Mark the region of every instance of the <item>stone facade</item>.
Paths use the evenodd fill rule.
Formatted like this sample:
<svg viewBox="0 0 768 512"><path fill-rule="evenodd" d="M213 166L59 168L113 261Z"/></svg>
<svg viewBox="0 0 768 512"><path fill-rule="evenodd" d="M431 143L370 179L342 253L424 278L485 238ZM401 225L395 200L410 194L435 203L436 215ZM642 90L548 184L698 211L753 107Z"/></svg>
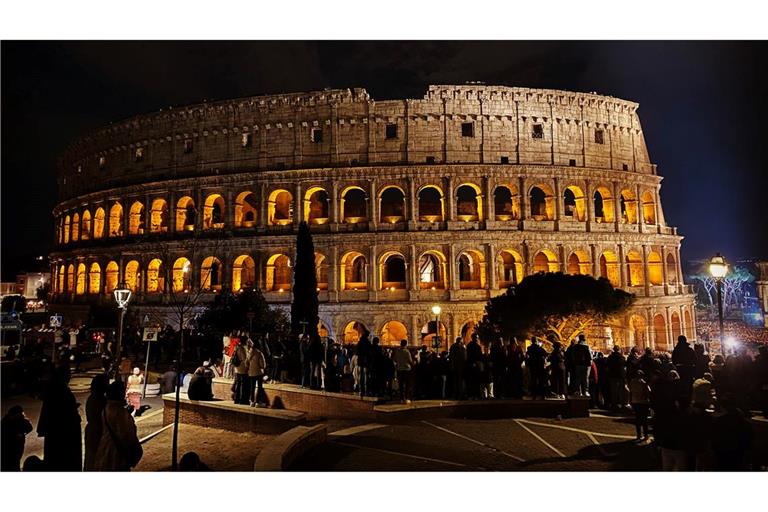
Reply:
<svg viewBox="0 0 768 512"><path fill-rule="evenodd" d="M694 337L693 294L683 282L680 264L680 234L664 220L659 194L661 179L648 155L635 103L603 96L562 91L477 85L431 86L422 100L374 101L362 88L248 98L166 110L116 123L74 143L61 158L59 170L60 202L54 210L57 248L52 255L55 296L62 303L89 303L107 300L110 290L122 279L135 290L142 307L161 307L170 288L181 291L197 282L214 294L224 287L258 286L272 304L289 304L296 225L303 219L310 223L315 243L323 328L334 338L353 341L362 326L392 343L404 336L416 345L428 340L435 323L431 305L441 304L440 326L444 339L467 334L482 315L486 301L529 273L547 270L603 276L638 296L634 309L616 324L601 330L597 344L647 345L667 349L679 333ZM195 233L204 242L194 255L185 253L186 240Z"/></svg>

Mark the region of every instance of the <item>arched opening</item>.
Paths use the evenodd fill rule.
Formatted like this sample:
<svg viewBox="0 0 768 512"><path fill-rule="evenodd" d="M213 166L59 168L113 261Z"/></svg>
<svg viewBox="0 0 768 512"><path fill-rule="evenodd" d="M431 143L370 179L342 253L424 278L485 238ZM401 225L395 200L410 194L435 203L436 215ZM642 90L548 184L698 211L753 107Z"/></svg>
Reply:
<svg viewBox="0 0 768 512"><path fill-rule="evenodd" d="M57 293L65 293L65 287L66 269L62 264L58 269L57 278Z"/></svg>
<svg viewBox="0 0 768 512"><path fill-rule="evenodd" d="M677 270L676 259L672 253L668 253L666 258L667 272L667 279L669 284L673 285L677 285Z"/></svg>
<svg viewBox="0 0 768 512"><path fill-rule="evenodd" d="M466 222L473 221L482 220L482 200L479 187L473 184L465 184L458 187L456 191L456 211L458 219Z"/></svg>
<svg viewBox="0 0 768 512"><path fill-rule="evenodd" d="M78 213L75 213L72 218L71 235L71 239L74 243L79 240L80 224L80 218Z"/></svg>
<svg viewBox="0 0 768 512"><path fill-rule="evenodd" d="M649 224L656 224L656 217L655 202L653 194L649 191L645 191L642 195L642 201L643 217L644 223Z"/></svg>
<svg viewBox="0 0 768 512"><path fill-rule="evenodd" d="M382 282L381 289L385 290L398 289L406 289L406 267L404 257L398 253L390 253L382 256L381 262L381 280Z"/></svg>
<svg viewBox="0 0 768 512"><path fill-rule="evenodd" d="M498 256L498 278L500 288L507 288L513 285L518 284L522 281L524 272L523 265L523 259L517 251L511 250L502 250Z"/></svg>
<svg viewBox="0 0 768 512"><path fill-rule="evenodd" d="M599 223L605 223L614 222L614 208L612 195L606 187L598 187L594 194L594 213L595 221Z"/></svg>
<svg viewBox="0 0 768 512"><path fill-rule="evenodd" d="M119 269L118 264L114 261L110 261L107 265L105 271L105 294L109 295L113 293L118 284L119 276Z"/></svg>
<svg viewBox="0 0 768 512"><path fill-rule="evenodd" d="M165 291L165 278L162 266L162 261L156 257L150 261L147 267L147 293L161 293Z"/></svg>
<svg viewBox="0 0 768 512"><path fill-rule="evenodd" d="M91 237L92 220L91 216L90 211L86 209L82 215L81 226L82 224L81 233L81 240L89 240Z"/></svg>
<svg viewBox="0 0 768 512"><path fill-rule="evenodd" d="M123 224L122 220L123 216L123 209L120 203L114 203L110 209L109 222L109 237L119 237L123 236Z"/></svg>
<svg viewBox="0 0 768 512"><path fill-rule="evenodd" d="M330 336L330 332L328 328L322 321L323 320L319 320L317 325L318 333L321 338L326 338Z"/></svg>
<svg viewBox="0 0 768 512"><path fill-rule="evenodd" d="M225 205L224 198L219 194L211 194L205 199L203 217L203 229L223 229L225 221Z"/></svg>
<svg viewBox="0 0 768 512"><path fill-rule="evenodd" d="M69 243L70 238L71 220L69 215L66 215L64 219L63 238L63 243Z"/></svg>
<svg viewBox="0 0 768 512"><path fill-rule="evenodd" d="M685 309L683 314L685 333L686 337L690 340L694 340L696 337L694 333L694 328L691 314L690 314L689 310Z"/></svg>
<svg viewBox="0 0 768 512"><path fill-rule="evenodd" d="M285 254L275 254L268 259L266 267L266 289L269 291L285 292L291 290L292 282L292 273L290 260Z"/></svg>
<svg viewBox="0 0 768 512"><path fill-rule="evenodd" d="M397 187L391 186L382 190L380 197L380 222L393 224L405 221L405 195L402 190Z"/></svg>
<svg viewBox="0 0 768 512"><path fill-rule="evenodd" d="M442 192L437 186L428 186L421 189L418 194L418 207L419 221L428 222L442 222L444 219L444 209Z"/></svg>
<svg viewBox="0 0 768 512"><path fill-rule="evenodd" d="M95 212L93 223L93 239L99 239L103 238L104 234L105 220L105 211L102 207L98 207Z"/></svg>
<svg viewBox="0 0 768 512"><path fill-rule="evenodd" d="M383 325L380 339L381 345L388 346L399 346L401 340L408 340L408 333L405 325L398 321L388 321Z"/></svg>
<svg viewBox="0 0 768 512"><path fill-rule="evenodd" d="M542 250L535 255L533 261L533 273L546 272L559 272L559 263L556 256L552 251L546 250Z"/></svg>
<svg viewBox="0 0 768 512"><path fill-rule="evenodd" d="M168 222L169 212L168 205L165 199L160 198L153 200L150 213L150 232L155 233L164 232L168 232Z"/></svg>
<svg viewBox="0 0 768 512"><path fill-rule="evenodd" d="M244 191L237 195L235 199L234 224L236 228L250 228L256 226L257 216L257 210L256 197L254 193L249 191Z"/></svg>
<svg viewBox="0 0 768 512"><path fill-rule="evenodd" d="M420 289L445 289L446 285L445 259L443 255L436 251L430 251L421 255L418 262L419 282Z"/></svg>
<svg viewBox="0 0 768 512"><path fill-rule="evenodd" d="M91 264L89 271L89 277L88 294L99 294L100 290L101 282L101 269L98 263L95 262Z"/></svg>
<svg viewBox="0 0 768 512"><path fill-rule="evenodd" d="M341 281L340 286L342 290L367 290L367 264L365 256L358 252L347 252L341 259Z"/></svg>
<svg viewBox="0 0 768 512"><path fill-rule="evenodd" d="M324 224L328 222L329 218L329 203L330 199L328 193L322 188L316 187L308 190L305 196L304 211L304 220L311 224Z"/></svg>
<svg viewBox="0 0 768 512"><path fill-rule="evenodd" d="M626 189L621 192L620 200L621 220L622 223L637 224L637 200L635 195L630 189Z"/></svg>
<svg viewBox="0 0 768 512"><path fill-rule="evenodd" d="M174 262L172 274L172 286L173 292L177 293L188 292L191 286L192 270L190 260L185 257L180 257Z"/></svg>
<svg viewBox="0 0 768 512"><path fill-rule="evenodd" d="M581 188L572 184L564 190L563 197L564 204L563 215L568 219L582 222L586 220L586 211L585 196Z"/></svg>
<svg viewBox="0 0 768 512"><path fill-rule="evenodd" d="M494 206L495 220L502 221L516 220L520 218L520 209L519 198L516 187L512 186L497 186L494 192Z"/></svg>
<svg viewBox="0 0 768 512"><path fill-rule="evenodd" d="M648 264L648 278L651 285L663 285L663 266L662 259L659 253L655 251L651 251L648 255L647 266Z"/></svg>
<svg viewBox="0 0 768 512"><path fill-rule="evenodd" d="M75 268L73 264L70 264L67 269L67 291L72 294L75 290L74 282L75 284Z"/></svg>
<svg viewBox="0 0 768 512"><path fill-rule="evenodd" d="M360 339L362 335L369 331L367 329L361 322L353 321L348 323L345 327L343 331L343 343L348 345L349 344L356 344Z"/></svg>
<svg viewBox="0 0 768 512"><path fill-rule="evenodd" d="M482 255L479 251L471 250L460 253L457 263L458 267L459 283L461 289L481 289L485 287L485 276L484 259Z"/></svg>
<svg viewBox="0 0 768 512"><path fill-rule="evenodd" d="M462 340L465 345L471 341L472 334L476 331L477 324L474 320L470 320L462 325L460 332L460 337L461 335Z"/></svg>
<svg viewBox="0 0 768 512"><path fill-rule="evenodd" d="M630 327L632 339L631 342L639 348L643 349L648 346L647 339L647 334L646 321L642 316L636 315L632 315L630 319Z"/></svg>
<svg viewBox="0 0 768 512"><path fill-rule="evenodd" d="M638 252L633 250L628 252L626 256L627 273L629 282L629 286L643 286L645 281L644 278L642 257Z"/></svg>
<svg viewBox="0 0 768 512"><path fill-rule="evenodd" d="M328 289L328 266L326 257L322 254L317 252L315 254L315 265L318 291Z"/></svg>
<svg viewBox="0 0 768 512"><path fill-rule="evenodd" d="M672 312L671 317L671 323L672 339L675 340L683 334L682 329L680 317L677 312Z"/></svg>
<svg viewBox="0 0 768 512"><path fill-rule="evenodd" d="M290 192L280 189L274 191L269 195L268 204L268 225L288 225L292 223L293 215L293 198Z"/></svg>
<svg viewBox="0 0 768 512"><path fill-rule="evenodd" d="M197 214L196 206L193 199L188 196L184 196L177 202L176 211L176 231L194 231Z"/></svg>
<svg viewBox="0 0 768 512"><path fill-rule="evenodd" d="M86 268L85 264L81 263L77 265L76 284L76 289L75 293L78 295L82 295L85 294L86 286Z"/></svg>
<svg viewBox="0 0 768 512"><path fill-rule="evenodd" d="M254 288L256 284L256 271L255 262L251 256L247 255L241 255L234 259L232 281L232 291L237 292L243 289L250 288Z"/></svg>
<svg viewBox="0 0 768 512"><path fill-rule="evenodd" d="M438 331L438 323L433 319L423 325L420 331L421 345L425 345L430 348L434 348L434 338ZM440 321L439 324L439 332L441 349L446 350L448 349L447 329L444 322Z"/></svg>
<svg viewBox="0 0 768 512"><path fill-rule="evenodd" d="M222 286L222 266L220 260L212 255L204 259L201 265L201 276L200 274L201 289L205 291L220 291Z"/></svg>
<svg viewBox="0 0 768 512"><path fill-rule="evenodd" d="M139 235L144 233L144 205L139 201L135 201L131 206L129 213L129 235Z"/></svg>
<svg viewBox="0 0 768 512"><path fill-rule="evenodd" d="M618 258L613 251L607 250L601 255L599 263L600 265L600 276L609 280L614 287L619 287L621 284L621 278Z"/></svg>
<svg viewBox="0 0 768 512"><path fill-rule="evenodd" d="M341 206L341 212L342 222L353 224L361 222L367 221L367 197L365 192L359 187L349 187L342 193Z"/></svg>
<svg viewBox="0 0 768 512"><path fill-rule="evenodd" d="M665 351L669 346L667 337L666 322L662 314L656 314L653 320L653 324L655 339L655 350L660 351Z"/></svg>
<svg viewBox="0 0 768 512"><path fill-rule="evenodd" d="M138 291L141 276L140 275L140 271L139 262L135 260L131 260L125 265L124 276L124 280L126 287L134 293Z"/></svg>
<svg viewBox="0 0 768 512"><path fill-rule="evenodd" d="M554 220L554 199L551 187L542 184L531 187L529 194L530 209L531 217L535 220Z"/></svg>
<svg viewBox="0 0 768 512"><path fill-rule="evenodd" d="M567 263L567 273L573 275L591 275L591 264L589 256L587 252L582 250L576 250L570 254Z"/></svg>

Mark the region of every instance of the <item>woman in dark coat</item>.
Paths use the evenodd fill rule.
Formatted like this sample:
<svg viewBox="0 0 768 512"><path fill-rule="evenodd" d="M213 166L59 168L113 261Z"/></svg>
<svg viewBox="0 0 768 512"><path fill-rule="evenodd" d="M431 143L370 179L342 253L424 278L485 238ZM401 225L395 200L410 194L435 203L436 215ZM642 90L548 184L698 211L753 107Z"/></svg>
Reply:
<svg viewBox="0 0 768 512"><path fill-rule="evenodd" d="M550 390L559 398L565 398L566 390L566 374L565 355L561 343L554 341L553 344L553 349L548 358L550 365L550 380L552 389Z"/></svg>
<svg viewBox="0 0 768 512"><path fill-rule="evenodd" d="M68 386L69 378L69 370L67 366L55 368L53 376L44 397L37 429L38 437L44 437L44 462L46 471L82 471L82 447L81 420L78 410L80 406Z"/></svg>
<svg viewBox="0 0 768 512"><path fill-rule="evenodd" d="M87 424L85 430L85 458L84 471L93 471L95 457L102 434L102 413L106 405L106 391L108 384L108 380L106 374L101 374L93 377L90 388L90 394L86 402L85 412Z"/></svg>

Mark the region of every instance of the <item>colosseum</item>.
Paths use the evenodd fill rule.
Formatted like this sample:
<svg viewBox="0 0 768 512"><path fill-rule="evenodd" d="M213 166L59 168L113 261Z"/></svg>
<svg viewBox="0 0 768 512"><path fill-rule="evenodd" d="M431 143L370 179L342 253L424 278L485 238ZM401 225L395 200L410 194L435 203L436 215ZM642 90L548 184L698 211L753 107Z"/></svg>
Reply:
<svg viewBox="0 0 768 512"><path fill-rule="evenodd" d="M440 332L444 340L470 333L483 314L486 301L533 272L550 271L599 275L637 296L630 312L594 333L593 343L601 348L613 343L669 349L679 333L695 338L693 294L683 280L680 263L681 235L665 222L660 200L661 177L650 160L637 112L638 104L612 97L555 90L467 84L430 86L424 98L376 101L362 88L251 97L168 109L114 123L74 142L60 159L58 174L60 201L55 208L56 248L51 256L55 303L74 315L97 303L112 304L111 291L122 281L136 293L131 308L163 310L172 294L198 285L207 299L224 289L260 288L269 302L286 307L290 303L296 227L303 220L310 224L315 244L322 333L352 342L364 328L382 337L383 344L406 338L413 344L429 343L436 323L431 306L441 305ZM192 236L200 243L192 255L184 252Z"/></svg>

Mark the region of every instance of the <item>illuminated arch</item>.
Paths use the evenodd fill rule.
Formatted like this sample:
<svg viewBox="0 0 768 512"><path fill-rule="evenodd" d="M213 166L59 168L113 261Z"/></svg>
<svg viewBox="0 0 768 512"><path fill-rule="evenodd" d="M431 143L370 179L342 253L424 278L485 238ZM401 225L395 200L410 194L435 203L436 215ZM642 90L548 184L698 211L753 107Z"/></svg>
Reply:
<svg viewBox="0 0 768 512"><path fill-rule="evenodd" d="M75 268L73 264L70 264L67 269L67 289L68 293L73 293L75 290L74 282L75 284Z"/></svg>
<svg viewBox="0 0 768 512"><path fill-rule="evenodd" d="M385 323L382 328L380 340L382 346L399 346L401 340L408 340L408 331L404 324L398 321L393 320Z"/></svg>
<svg viewBox="0 0 768 512"><path fill-rule="evenodd" d="M129 235L139 235L144 233L144 205L139 201L135 201L131 206L129 213Z"/></svg>
<svg viewBox="0 0 768 512"><path fill-rule="evenodd" d="M103 238L104 234L105 220L105 211L102 207L98 207L95 212L93 222L93 239L99 239Z"/></svg>
<svg viewBox="0 0 768 512"><path fill-rule="evenodd" d="M204 202L203 219L203 229L223 229L225 221L225 202L223 197L219 194L214 193L207 196Z"/></svg>
<svg viewBox="0 0 768 512"><path fill-rule="evenodd" d="M319 320L317 325L318 333L321 338L326 338L330 335L330 331L326 325L324 324L322 320Z"/></svg>
<svg viewBox="0 0 768 512"><path fill-rule="evenodd" d="M71 222L70 217L69 215L66 215L64 219L63 238L63 243L69 243L70 237Z"/></svg>
<svg viewBox="0 0 768 512"><path fill-rule="evenodd" d="M77 267L76 282L76 288L75 292L77 295L81 295L85 294L86 290L86 268L85 264L79 263Z"/></svg>
<svg viewBox="0 0 768 512"><path fill-rule="evenodd" d="M304 206L303 210L304 220L310 224L314 224L318 225L325 224L329 221L329 207L330 199L326 190L321 187L312 187L306 191L304 199Z"/></svg>
<svg viewBox="0 0 768 512"><path fill-rule="evenodd" d="M292 284L292 272L290 259L284 254L279 253L273 255L268 259L266 267L266 289L269 291L283 292L291 290Z"/></svg>
<svg viewBox="0 0 768 512"><path fill-rule="evenodd" d="M609 280L614 287L619 287L621 284L621 273L618 258L615 252L607 250L602 253L599 260L600 272L600 276Z"/></svg>
<svg viewBox="0 0 768 512"><path fill-rule="evenodd" d="M422 326L420 333L420 344L425 345L430 348L434 347L433 341L435 335L438 331L438 325L436 320L432 319ZM447 328L442 319L439 323L439 333L441 340L441 345L442 349L447 350L449 345L449 341L447 338Z"/></svg>
<svg viewBox="0 0 768 512"><path fill-rule="evenodd" d="M367 204L368 198L366 193L361 187L355 186L345 188L341 195L340 212L342 222L353 224L361 222L367 221L368 217L367 210Z"/></svg>
<svg viewBox="0 0 768 512"><path fill-rule="evenodd" d="M168 231L168 205L165 199L160 198L153 200L151 205L150 218L150 232L155 233Z"/></svg>
<svg viewBox="0 0 768 512"><path fill-rule="evenodd" d="M663 285L663 264L662 259L659 253L655 251L651 251L648 255L647 263L648 269L648 279L650 284L655 285Z"/></svg>
<svg viewBox="0 0 768 512"><path fill-rule="evenodd" d="M124 274L124 281L127 288L133 292L137 292L139 287L140 279L140 271L139 262L135 260L131 260L125 265Z"/></svg>
<svg viewBox="0 0 768 512"><path fill-rule="evenodd" d="M575 221L586 221L586 207L585 194L579 186L573 185L568 185L563 192L563 216Z"/></svg>
<svg viewBox="0 0 768 512"><path fill-rule="evenodd" d="M648 346L647 333L647 327L645 318L639 315L632 315L630 318L630 324L631 342L639 348L644 348Z"/></svg>
<svg viewBox="0 0 768 512"><path fill-rule="evenodd" d="M318 252L315 252L315 268L316 272L317 284L318 291L328 289L328 267L327 258L322 254Z"/></svg>
<svg viewBox="0 0 768 512"><path fill-rule="evenodd" d="M401 188L391 185L382 189L379 195L380 207L380 222L393 224L405 221L405 194Z"/></svg>
<svg viewBox="0 0 768 512"><path fill-rule="evenodd" d="M81 240L88 240L91 238L92 220L90 212L88 209L83 211L81 222Z"/></svg>
<svg viewBox="0 0 768 512"><path fill-rule="evenodd" d="M89 277L88 294L99 294L100 290L101 282L101 269L98 263L95 262L91 264L89 271Z"/></svg>
<svg viewBox="0 0 768 512"><path fill-rule="evenodd" d="M545 249L536 253L533 260L533 273L544 272L559 272L559 263L557 257L554 252Z"/></svg>
<svg viewBox="0 0 768 512"><path fill-rule="evenodd" d="M465 345L471 341L472 334L474 334L477 326L477 322L473 320L464 323L460 330L460 335L462 340Z"/></svg>
<svg viewBox="0 0 768 512"><path fill-rule="evenodd" d="M430 250L421 254L418 261L419 289L445 289L448 285L447 281L446 262L445 256L439 251Z"/></svg>
<svg viewBox="0 0 768 512"><path fill-rule="evenodd" d="M655 350L659 351L663 351L667 350L669 346L666 327L666 320L662 314L656 314L653 319L653 326L655 338Z"/></svg>
<svg viewBox="0 0 768 512"><path fill-rule="evenodd" d="M694 327L691 314L688 309L684 309L683 316L684 321L685 333L688 339L691 340L695 339Z"/></svg>
<svg viewBox="0 0 768 512"><path fill-rule="evenodd" d="M668 253L666 258L667 274L667 279L669 284L673 285L677 285L677 268L675 256L671 253Z"/></svg>
<svg viewBox="0 0 768 512"><path fill-rule="evenodd" d="M555 211L554 194L551 186L544 184L537 184L530 187L528 196L529 200L531 217L535 220L554 220Z"/></svg>
<svg viewBox="0 0 768 512"><path fill-rule="evenodd" d="M481 289L486 287L486 278L485 263L483 255L480 251L470 249L461 252L457 259L457 265L460 289Z"/></svg>
<svg viewBox="0 0 768 512"><path fill-rule="evenodd" d="M172 271L172 290L176 293L188 292L191 284L192 270L190 260L185 257L179 257L174 263Z"/></svg>
<svg viewBox="0 0 768 512"><path fill-rule="evenodd" d="M368 332L368 330L362 322L352 321L346 324L343 331L343 344L356 344L360 339L362 335Z"/></svg>
<svg viewBox="0 0 768 512"><path fill-rule="evenodd" d="M629 284L629 286L643 286L645 282L643 270L643 263L641 255L636 251L632 250L627 253L626 257L627 273Z"/></svg>
<svg viewBox="0 0 768 512"><path fill-rule="evenodd" d="M428 222L444 221L444 200L442 191L438 186L432 185L427 185L418 192L418 207L419 221Z"/></svg>
<svg viewBox="0 0 768 512"><path fill-rule="evenodd" d="M520 218L520 200L517 188L513 185L502 185L495 188L494 193L494 216L496 221L503 221L516 220Z"/></svg>
<svg viewBox="0 0 768 512"><path fill-rule="evenodd" d="M232 291L237 292L242 289L255 287L256 283L256 269L255 262L251 256L247 255L239 255L234 261L232 274Z"/></svg>
<svg viewBox="0 0 768 512"><path fill-rule="evenodd" d="M649 224L656 224L656 215L655 202L654 195L649 191L644 191L641 197L643 216L644 223Z"/></svg>
<svg viewBox="0 0 768 512"><path fill-rule="evenodd" d="M482 209L482 197L480 187L472 183L466 183L456 187L456 214L458 219L467 222L472 221L483 220Z"/></svg>
<svg viewBox="0 0 768 512"><path fill-rule="evenodd" d="M118 264L114 261L110 261L107 265L105 271L105 294L110 295L118 285L119 277L119 269Z"/></svg>
<svg viewBox="0 0 768 512"><path fill-rule="evenodd" d="M244 191L237 195L235 199L234 222L234 227L239 228L251 228L255 226L258 218L257 210L256 195L250 191Z"/></svg>
<svg viewBox="0 0 768 512"><path fill-rule="evenodd" d="M293 197L291 193L283 189L276 189L269 194L268 201L268 225L288 225L292 223L293 219Z"/></svg>
<svg viewBox="0 0 768 512"><path fill-rule="evenodd" d="M222 265L220 260L214 256L209 256L202 260L200 277L201 289L205 291L220 291L222 286Z"/></svg>
<svg viewBox="0 0 768 512"><path fill-rule="evenodd" d="M607 223L614 222L614 204L612 195L608 188L604 186L600 186L595 190L593 198L594 200L594 216L597 223Z"/></svg>
<svg viewBox="0 0 768 512"><path fill-rule="evenodd" d="M569 255L567 262L567 273L573 275L591 275L591 263L589 255L586 251L580 250L576 250Z"/></svg>
<svg viewBox="0 0 768 512"><path fill-rule="evenodd" d="M188 196L184 196L178 200L176 206L176 231L193 231L195 228L195 224L197 215L197 211L194 200Z"/></svg>
<svg viewBox="0 0 768 512"><path fill-rule="evenodd" d="M365 256L359 252L351 251L344 254L341 259L340 288L343 290L367 290L367 261Z"/></svg>
<svg viewBox="0 0 768 512"><path fill-rule="evenodd" d="M498 269L498 279L500 288L507 288L512 285L520 283L524 276L523 259L517 251L511 250L502 250L498 255L497 261Z"/></svg>
<svg viewBox="0 0 768 512"><path fill-rule="evenodd" d="M119 237L123 236L123 210L122 206L119 202L115 202L110 209L109 218L109 228L108 237Z"/></svg>
<svg viewBox="0 0 768 512"><path fill-rule="evenodd" d="M79 240L80 224L80 218L78 213L74 213L72 218L71 233L71 239L74 243Z"/></svg>
<svg viewBox="0 0 768 512"><path fill-rule="evenodd" d="M672 312L670 322L671 323L672 339L675 340L683 334L682 329L681 320L679 314L676 312Z"/></svg>
<svg viewBox="0 0 768 512"><path fill-rule="evenodd" d="M57 280L57 293L65 293L65 288L66 270L63 264L58 267Z"/></svg>
<svg viewBox="0 0 768 512"><path fill-rule="evenodd" d="M629 189L625 189L621 191L620 200L621 222L624 223L633 224L637 223L637 218L638 208L636 194Z"/></svg>
<svg viewBox="0 0 768 512"><path fill-rule="evenodd" d="M147 293L163 293L165 290L165 275L164 270L162 267L162 260L154 257L147 266Z"/></svg>
<svg viewBox="0 0 768 512"><path fill-rule="evenodd" d="M383 254L380 258L380 276L381 284L380 289L384 290L399 289L406 289L407 275L405 257L399 252L390 251Z"/></svg>

